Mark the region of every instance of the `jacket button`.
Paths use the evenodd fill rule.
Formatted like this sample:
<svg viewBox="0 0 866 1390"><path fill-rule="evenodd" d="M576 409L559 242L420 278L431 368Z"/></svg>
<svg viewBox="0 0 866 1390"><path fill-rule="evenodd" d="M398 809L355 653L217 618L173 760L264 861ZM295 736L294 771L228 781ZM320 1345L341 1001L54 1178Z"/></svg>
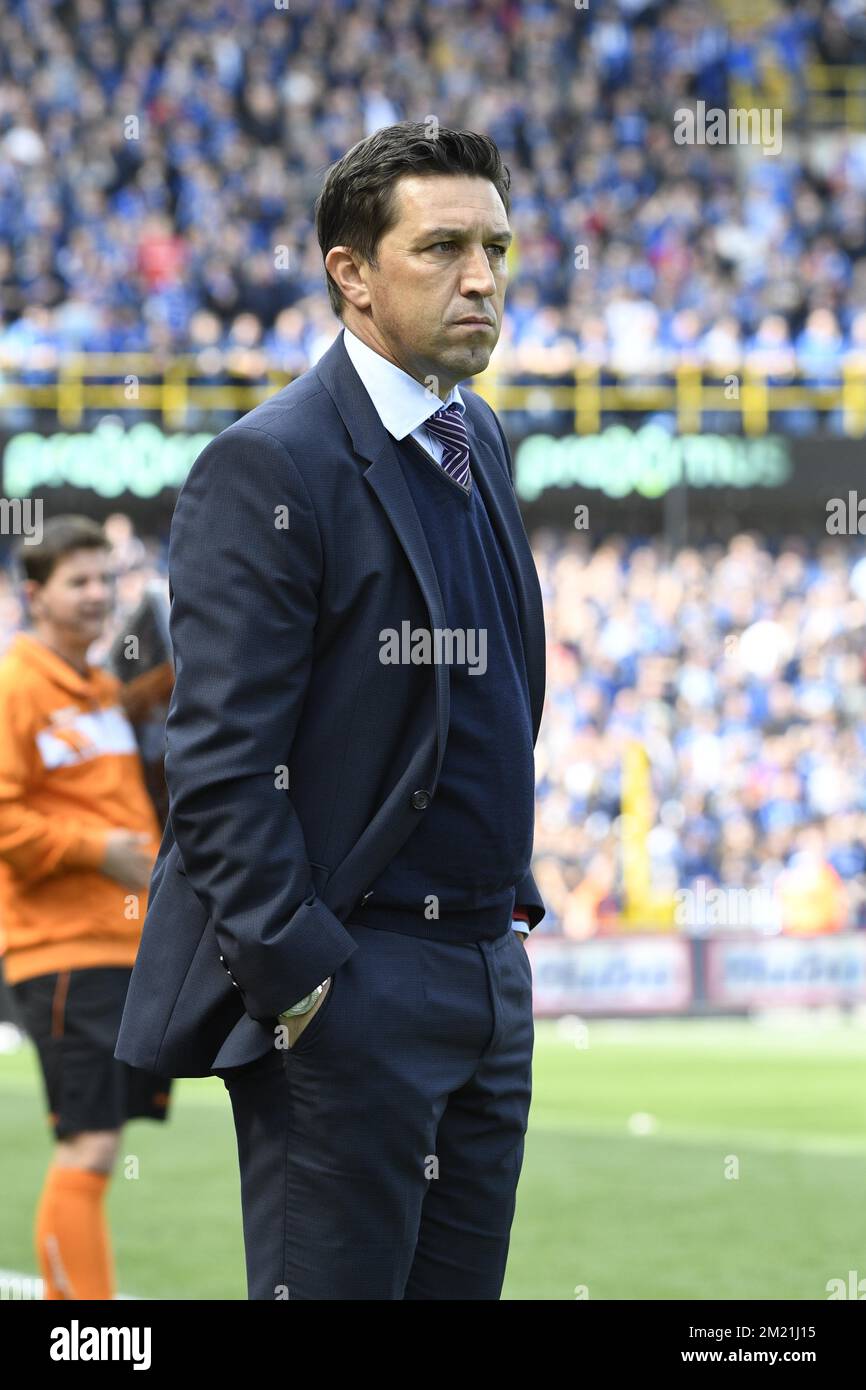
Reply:
<svg viewBox="0 0 866 1390"><path fill-rule="evenodd" d="M425 790L417 790L412 794L411 803L413 808L417 810L424 810L429 806L431 798L429 792Z"/></svg>
<svg viewBox="0 0 866 1390"><path fill-rule="evenodd" d="M224 956L220 955L219 959L235 988L240 988L233 976L228 966L226 965Z"/></svg>

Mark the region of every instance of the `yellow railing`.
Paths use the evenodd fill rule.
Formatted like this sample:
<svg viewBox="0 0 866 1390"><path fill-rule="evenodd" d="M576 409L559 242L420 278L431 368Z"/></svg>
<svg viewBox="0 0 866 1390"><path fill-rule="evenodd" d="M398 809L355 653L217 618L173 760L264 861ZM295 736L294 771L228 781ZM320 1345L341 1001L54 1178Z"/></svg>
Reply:
<svg viewBox="0 0 866 1390"><path fill-rule="evenodd" d="M782 112L783 126L787 123L826 128L835 128L859 131L866 130L866 65L830 65L814 62L805 67L800 85L794 76L772 63L765 63L757 83L733 80L730 87L730 106L741 109L780 108Z"/></svg>
<svg viewBox="0 0 866 1390"><path fill-rule="evenodd" d="M778 0L717 0L717 8L730 27L737 31L746 30L753 31L757 26L768 23L779 11Z"/></svg>
<svg viewBox="0 0 866 1390"><path fill-rule="evenodd" d="M809 66L806 73L806 84L808 108L807 113L810 122L819 125L836 125L862 131L866 126L866 68L862 66L826 65L815 63Z"/></svg>
<svg viewBox="0 0 866 1390"><path fill-rule="evenodd" d="M796 381L784 386L772 385L752 370L726 377L727 385L707 381L698 366L683 365L654 379L609 381L596 364L578 364L569 383L538 380L523 384L510 380L509 373L489 371L473 380L473 388L505 418L519 411L540 422L553 413L569 415L576 434L594 434L602 427L604 416L639 416L659 412L675 415L679 433L696 433L707 426L704 418L709 411L733 416L732 424L748 435L759 435L783 426L773 419L788 411L812 410L822 419L832 412L841 412L844 433L852 437L866 436L866 363L844 366L838 387L813 387ZM183 429L192 422L191 412L197 412L196 427L200 427L202 411L241 415L285 386L292 378L274 369L263 383L216 385L196 381L196 359L179 357L161 365L145 354L99 354L68 357L58 369L55 381L37 385L0 377L0 429L18 427L9 409L22 406L39 413L39 424L56 423L61 429L74 430L83 426L85 411L115 413L134 418L136 414L158 415L167 430Z"/></svg>

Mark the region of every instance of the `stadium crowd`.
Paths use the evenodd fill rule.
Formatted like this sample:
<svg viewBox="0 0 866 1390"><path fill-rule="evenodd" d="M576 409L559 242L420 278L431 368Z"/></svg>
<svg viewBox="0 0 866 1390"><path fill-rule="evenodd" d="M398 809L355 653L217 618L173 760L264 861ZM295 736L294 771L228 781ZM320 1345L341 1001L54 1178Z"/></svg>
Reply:
<svg viewBox="0 0 866 1390"><path fill-rule="evenodd" d="M726 109L741 82L786 94L785 113L802 110L808 63L844 66L866 59L866 21L857 0L810 0L729 29L722 13L686 0L617 0L582 8L548 0L291 0L200 0L187 8L156 0L9 0L0 17L0 381L51 382L71 351L194 355L199 382L265 385L269 372L301 373L317 360L339 330L328 301L311 212L326 167L365 135L393 121L429 118L491 134L512 172L513 277L494 365L517 381L569 375L580 362L598 367L604 380L649 381L691 363L717 381L748 367L773 382L835 386L849 365L866 370L866 134L800 125L772 159L753 148L676 143L673 113L698 101ZM863 643L866 562L845 551L739 536L726 545L667 553L659 541L595 543L544 533L534 537L549 622L548 702L537 753L536 873L549 907L541 929L585 937L617 923L624 908L620 829L623 746L635 737L648 749L653 781L652 880L661 894L700 882L772 890L780 909L760 926L798 928L790 900L815 902L812 925L865 925L866 801L855 771L865 743ZM142 541L121 512L109 521L118 575L118 628L148 583L165 584L165 539ZM0 640L5 644L23 619L10 578L0 591ZM815 411L790 409L780 423L791 432L817 428ZM15 427L30 422L28 408L5 410ZM794 884L786 908L775 885Z"/></svg>
<svg viewBox="0 0 866 1390"><path fill-rule="evenodd" d="M624 915L622 810L624 750L634 738L648 751L652 788L648 844L654 889L667 896L703 883L714 890L759 891L752 901L769 909L747 920L680 922L697 933L712 926L810 932L866 926L866 788L859 771L866 755L866 663L861 636L866 625L866 557L828 541L816 549L794 538L776 546L745 532L726 544L669 552L661 540L606 539L597 545L543 530L532 537L549 629L547 702L536 752L537 800L534 871L548 909L538 930L582 937L617 929ZM149 585L166 586L166 543L137 536L129 516L118 512L106 522L118 582L115 620L90 656L99 663ZM6 571L0 604L3 650L24 618L11 575Z"/></svg>
<svg viewBox="0 0 866 1390"><path fill-rule="evenodd" d="M675 143L674 111L701 101L726 109L737 82L758 81L801 99L807 62L854 63L866 56L866 21L854 0L812 0L751 27L726 28L723 14L687 0L618 0L582 8L550 0L296 0L282 7L271 0L201 0L186 8L161 0L9 0L0 17L0 374L35 385L52 380L63 357L74 350L195 355L197 378L206 383L262 383L270 370L299 373L317 359L338 330L327 301L311 212L326 166L382 124L429 117L493 135L512 172L513 282L494 367L519 377L572 372L576 363L599 364L621 381L655 379L683 364L699 364L715 378L750 367L777 383L837 384L846 365L866 366L866 134L800 128L773 158L756 148ZM791 411L787 429L814 429L813 411Z"/></svg>
<svg viewBox="0 0 866 1390"><path fill-rule="evenodd" d="M663 897L688 889L700 900L699 883L730 893L752 892L760 910L747 919L710 913L685 924L699 931L713 926L814 932L866 925L866 795L859 770L866 750L866 675L862 639L866 618L866 558L830 543L814 549L795 538L773 547L752 534L737 535L728 544L667 552L660 541L635 544L612 538L593 548L550 534L535 537L551 637L547 705L537 752L536 878L551 907L544 928L580 937L615 926L622 910L622 757L628 740L637 738L646 750L651 768L653 828L647 837L654 891Z"/></svg>

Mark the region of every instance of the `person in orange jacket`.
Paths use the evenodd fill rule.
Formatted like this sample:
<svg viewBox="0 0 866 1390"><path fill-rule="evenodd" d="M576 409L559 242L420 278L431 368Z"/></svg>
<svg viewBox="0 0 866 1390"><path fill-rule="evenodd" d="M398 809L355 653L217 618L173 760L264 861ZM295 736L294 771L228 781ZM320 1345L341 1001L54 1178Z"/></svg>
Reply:
<svg viewBox="0 0 866 1390"><path fill-rule="evenodd" d="M118 1030L147 905L147 890L162 831L147 789L131 719L139 715L149 679L125 686L110 672L87 664L87 651L102 632L113 607L109 544L100 526L86 517L64 516L45 522L39 544L22 543L17 553L33 628L15 635L0 665L0 919L3 925L5 978L38 1053L56 1145L36 1213L35 1240L47 1299L108 1299L114 1297L114 1269L104 1204L124 1122L135 1117L166 1119L171 1081L114 1059Z"/></svg>

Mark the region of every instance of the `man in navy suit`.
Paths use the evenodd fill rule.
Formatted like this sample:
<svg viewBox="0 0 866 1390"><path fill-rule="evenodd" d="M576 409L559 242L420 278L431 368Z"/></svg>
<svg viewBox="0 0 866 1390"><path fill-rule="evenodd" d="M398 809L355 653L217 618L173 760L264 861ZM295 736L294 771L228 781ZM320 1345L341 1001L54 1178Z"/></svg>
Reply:
<svg viewBox="0 0 866 1390"><path fill-rule="evenodd" d="M119 1058L167 1075L220 1075L231 1096L238 1143L250 1299L498 1299L501 1295L531 1095L532 975L523 937L545 914L531 871L534 807L533 751L544 701L544 628L540 587L513 489L508 445L492 408L457 384L485 370L501 329L506 284L510 177L492 140L482 135L402 122L366 138L329 169L315 209L330 298L344 329L314 368L219 435L198 457L179 495L170 536L171 633L177 674L166 726L170 818L152 876L149 906L117 1047Z"/></svg>

